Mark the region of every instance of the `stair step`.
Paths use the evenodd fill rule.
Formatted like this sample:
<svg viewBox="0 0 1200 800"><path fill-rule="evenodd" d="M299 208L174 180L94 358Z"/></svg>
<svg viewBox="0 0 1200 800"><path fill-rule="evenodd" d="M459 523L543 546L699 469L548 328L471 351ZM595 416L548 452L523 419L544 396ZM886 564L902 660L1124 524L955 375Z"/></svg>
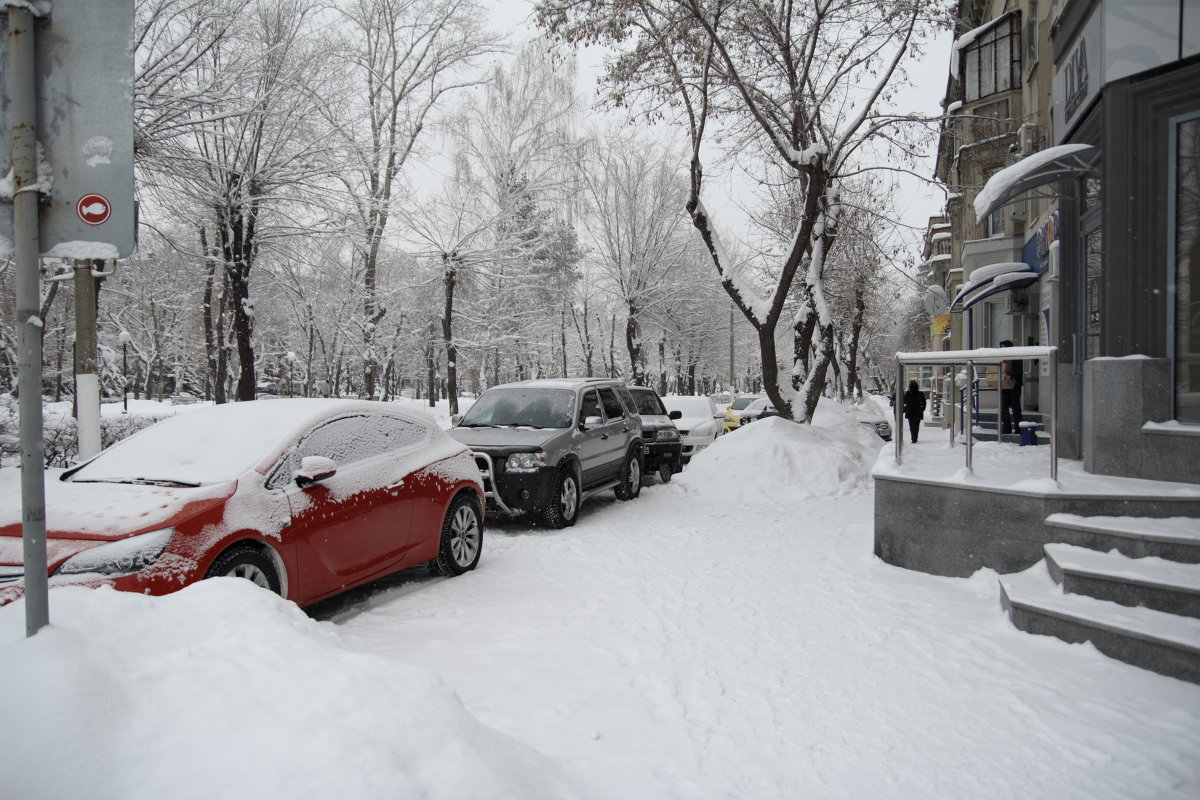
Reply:
<svg viewBox="0 0 1200 800"><path fill-rule="evenodd" d="M1142 607L1128 607L1086 596L1063 593L1043 564L1037 564L1024 572L1003 576L1000 580L1002 604L1016 628L1031 633L1054 636L1068 642L1077 643L1089 641L1105 655L1139 667L1194 683L1200 684L1200 620Z"/></svg>
<svg viewBox="0 0 1200 800"><path fill-rule="evenodd" d="M1151 556L1192 564L1200 563L1200 519L1192 517L1171 517L1163 518L1141 517L1091 516L1057 513L1045 518L1045 526L1055 529L1053 538L1066 543L1103 551L1117 549L1124 555L1136 558Z"/></svg>
<svg viewBox="0 0 1200 800"><path fill-rule="evenodd" d="M1046 544L1044 548L1052 577L1067 593L1080 594L1129 606L1142 606L1170 613L1200 618L1200 564L1185 564L1155 557L1131 558L1114 551L1108 553L1068 544Z"/></svg>

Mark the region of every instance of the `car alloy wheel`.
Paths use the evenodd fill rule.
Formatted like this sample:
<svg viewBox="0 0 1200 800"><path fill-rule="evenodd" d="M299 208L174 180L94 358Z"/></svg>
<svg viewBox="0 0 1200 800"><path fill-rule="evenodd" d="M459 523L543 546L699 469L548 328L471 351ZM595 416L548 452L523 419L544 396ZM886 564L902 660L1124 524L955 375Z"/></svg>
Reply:
<svg viewBox="0 0 1200 800"><path fill-rule="evenodd" d="M634 499L639 495L642 482L642 463L638 454L636 452L628 454L625 469L620 481L617 485L615 491L618 499L625 501Z"/></svg>
<svg viewBox="0 0 1200 800"><path fill-rule="evenodd" d="M580 499L578 483L574 473L569 466L563 465L559 470L556 481L556 492L549 505L542 512L543 521L550 527L560 529L574 524L578 511Z"/></svg>
<svg viewBox="0 0 1200 800"><path fill-rule="evenodd" d="M452 502L443 523L439 553L433 564L436 572L446 577L457 576L476 567L481 553L482 537L482 516L477 501L468 494L460 494Z"/></svg>
<svg viewBox="0 0 1200 800"><path fill-rule="evenodd" d="M206 578L219 577L232 577L250 580L254 584L277 594L281 594L281 585L279 576L270 558L252 545L242 544L225 551L214 562L205 575Z"/></svg>

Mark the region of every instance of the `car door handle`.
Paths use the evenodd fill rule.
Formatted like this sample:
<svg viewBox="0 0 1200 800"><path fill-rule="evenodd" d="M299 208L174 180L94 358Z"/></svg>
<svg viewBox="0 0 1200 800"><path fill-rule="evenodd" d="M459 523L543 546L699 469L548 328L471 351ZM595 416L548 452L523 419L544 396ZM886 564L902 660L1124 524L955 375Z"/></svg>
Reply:
<svg viewBox="0 0 1200 800"><path fill-rule="evenodd" d="M606 440L609 438L609 434L605 433L600 436L601 440Z"/></svg>

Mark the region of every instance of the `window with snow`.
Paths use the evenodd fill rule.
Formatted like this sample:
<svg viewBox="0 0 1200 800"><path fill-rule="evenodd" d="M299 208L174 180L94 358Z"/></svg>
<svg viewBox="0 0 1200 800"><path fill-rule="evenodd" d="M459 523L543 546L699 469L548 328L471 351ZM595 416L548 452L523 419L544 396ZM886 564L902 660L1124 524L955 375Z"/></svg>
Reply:
<svg viewBox="0 0 1200 800"><path fill-rule="evenodd" d="M1019 12L1014 12L1001 20L963 47L960 57L960 66L965 98L967 102L1019 87L1021 82L1021 18Z"/></svg>

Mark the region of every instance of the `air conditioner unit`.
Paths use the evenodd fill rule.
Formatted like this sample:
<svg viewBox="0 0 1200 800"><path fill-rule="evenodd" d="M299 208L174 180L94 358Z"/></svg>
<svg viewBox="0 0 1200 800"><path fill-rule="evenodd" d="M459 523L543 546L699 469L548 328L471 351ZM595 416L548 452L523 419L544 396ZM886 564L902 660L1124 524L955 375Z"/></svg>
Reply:
<svg viewBox="0 0 1200 800"><path fill-rule="evenodd" d="M1037 148L1037 126L1032 123L1023 123L1018 130L1018 136L1021 154L1026 156L1035 152Z"/></svg>

